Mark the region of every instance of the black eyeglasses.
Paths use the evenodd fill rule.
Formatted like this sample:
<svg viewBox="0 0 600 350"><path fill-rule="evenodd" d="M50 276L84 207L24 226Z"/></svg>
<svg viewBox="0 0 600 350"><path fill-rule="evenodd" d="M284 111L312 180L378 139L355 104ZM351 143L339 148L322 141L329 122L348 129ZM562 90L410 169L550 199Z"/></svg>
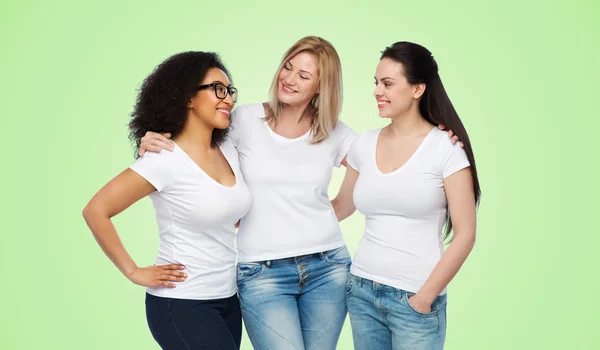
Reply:
<svg viewBox="0 0 600 350"><path fill-rule="evenodd" d="M224 84L220 83L210 83L212 84L207 84L198 86L196 90L200 90L205 89L211 87L214 89L216 97L220 99L225 99L229 93L234 103L235 102L237 102L238 92L238 91L235 87L231 86L225 86Z"/></svg>

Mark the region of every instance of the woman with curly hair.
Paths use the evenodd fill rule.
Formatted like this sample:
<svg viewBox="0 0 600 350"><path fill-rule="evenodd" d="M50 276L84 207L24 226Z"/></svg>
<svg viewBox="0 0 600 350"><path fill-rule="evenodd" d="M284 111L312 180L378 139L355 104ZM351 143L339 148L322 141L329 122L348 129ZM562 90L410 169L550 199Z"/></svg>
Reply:
<svg viewBox="0 0 600 350"><path fill-rule="evenodd" d="M174 142L174 152L152 153L138 159L128 168L105 185L91 200L83 211L84 218L101 248L122 273L134 283L146 287L146 311L148 324L154 338L163 349L239 349L242 329L240 305L237 297L235 237L234 225L249 209L251 200L249 191L242 177L236 150L226 139L229 126L229 116L237 97L237 90L231 85L228 72L216 54L208 52L184 52L171 57L157 67L142 85L130 122L131 138L139 149L141 137L151 129L171 134ZM122 244L110 219L145 196L150 196L155 208L160 240L156 266L138 267Z"/></svg>

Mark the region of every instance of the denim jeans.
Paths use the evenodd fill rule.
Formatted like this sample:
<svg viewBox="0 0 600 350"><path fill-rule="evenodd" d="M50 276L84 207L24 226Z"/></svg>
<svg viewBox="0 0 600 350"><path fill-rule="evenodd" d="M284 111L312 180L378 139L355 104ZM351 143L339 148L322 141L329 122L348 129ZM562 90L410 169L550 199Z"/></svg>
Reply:
<svg viewBox="0 0 600 350"><path fill-rule="evenodd" d="M417 311L409 304L408 299L413 293L380 284L376 282L349 274L347 286L347 300L353 336L354 346L356 350L376 349L381 350L391 349L396 350L434 350L443 349L446 332L446 295L439 296L433 301L430 313L422 313Z"/></svg>
<svg viewBox="0 0 600 350"><path fill-rule="evenodd" d="M347 314L346 295L346 285L351 259L347 248L344 246L330 251L282 259L238 264L238 287L243 320L249 337L255 350L330 350L335 349Z"/></svg>
<svg viewBox="0 0 600 350"><path fill-rule="evenodd" d="M153 337L163 350L236 350L240 348L242 329L242 322L237 294L229 298L209 300L193 300L157 297L146 293L146 311L148 325Z"/></svg>

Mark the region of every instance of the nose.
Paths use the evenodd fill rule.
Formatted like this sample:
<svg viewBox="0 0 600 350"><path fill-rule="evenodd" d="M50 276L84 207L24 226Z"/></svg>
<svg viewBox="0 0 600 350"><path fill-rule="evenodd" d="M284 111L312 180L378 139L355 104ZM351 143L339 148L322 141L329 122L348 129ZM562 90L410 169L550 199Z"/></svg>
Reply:
<svg viewBox="0 0 600 350"><path fill-rule="evenodd" d="M296 74L293 74L289 73L283 77L283 81L286 85L293 86L296 82Z"/></svg>
<svg viewBox="0 0 600 350"><path fill-rule="evenodd" d="M375 88L373 92L373 95L377 98L382 96L383 95L381 86L380 84L376 84Z"/></svg>

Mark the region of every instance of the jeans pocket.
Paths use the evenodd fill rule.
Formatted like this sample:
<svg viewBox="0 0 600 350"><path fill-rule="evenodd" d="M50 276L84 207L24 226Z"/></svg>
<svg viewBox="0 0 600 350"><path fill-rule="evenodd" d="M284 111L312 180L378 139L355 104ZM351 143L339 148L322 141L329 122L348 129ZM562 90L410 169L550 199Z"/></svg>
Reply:
<svg viewBox="0 0 600 350"><path fill-rule="evenodd" d="M357 283L356 279L352 274L348 273L348 279L346 287L346 294L347 296L351 295L354 291L356 287Z"/></svg>
<svg viewBox="0 0 600 350"><path fill-rule="evenodd" d="M333 266L344 265L348 268L351 264L351 257L349 252L346 246L344 246L321 253L326 262Z"/></svg>
<svg viewBox="0 0 600 350"><path fill-rule="evenodd" d="M259 278L263 273L265 268L262 264L256 263L238 263L237 268L237 277L238 289L242 289L246 286L251 282Z"/></svg>
<svg viewBox="0 0 600 350"><path fill-rule="evenodd" d="M439 311L439 303L438 301L439 297L435 299L431 306L431 311L427 313L424 313L416 310L410 303L409 298L415 295L415 293L407 292L401 294L404 296L401 298L405 303L408 309L412 312L421 317L426 318L438 316L437 315Z"/></svg>

